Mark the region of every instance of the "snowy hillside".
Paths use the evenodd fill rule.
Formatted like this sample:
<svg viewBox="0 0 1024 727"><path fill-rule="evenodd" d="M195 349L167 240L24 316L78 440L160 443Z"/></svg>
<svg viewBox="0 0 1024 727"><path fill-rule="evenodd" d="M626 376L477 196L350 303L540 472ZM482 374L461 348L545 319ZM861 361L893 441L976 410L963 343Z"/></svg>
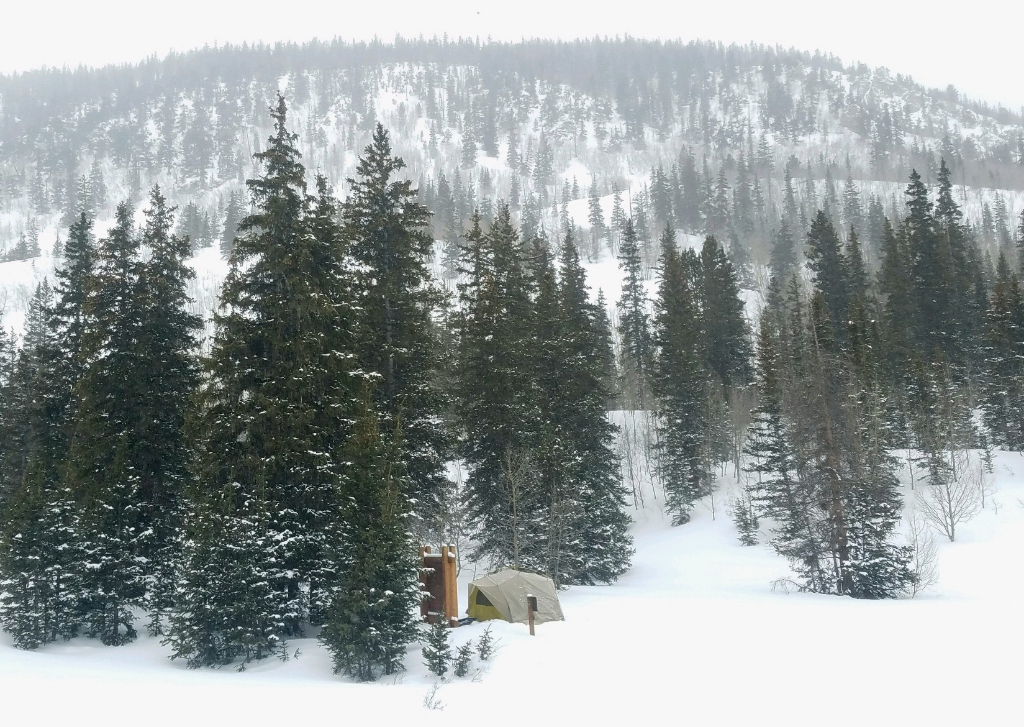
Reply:
<svg viewBox="0 0 1024 727"><path fill-rule="evenodd" d="M84 638L26 653L12 648L8 635L0 636L0 679L5 694L23 697L4 709L5 720L40 724L129 725L145 710L147 724L170 725L255 721L262 723L342 720L430 724L472 723L486 717L495 724L609 724L676 715L707 724L820 724L824 714L832 725L862 725L868 712L881 724L1017 724L1019 681L1014 660L1024 645L1018 614L1024 586L1016 576L1024 541L1024 456L999 452L990 479L987 507L963 527L956 543L940 543L936 586L910 600L872 601L784 592L772 584L790 574L785 563L766 546L742 547L722 502L702 505L686 528L672 528L660 510L662 493L646 480L644 505L633 513L636 552L631 570L612 587L572 587L560 595L566 621L541 625L532 639L525 626L491 622L499 650L487 663L475 659L471 677L440 682L424 668L417 645L410 648L404 673L389 682L357 684L331 676L329 655L313 637L290 642L291 660L263 662L239 673L231 669L190 671L167 659L167 649L151 636L115 650ZM478 638L484 627L478 623L454 631L454 644ZM464 611L469 571L460 576L460 604ZM719 497L728 500L731 478L725 477Z"/></svg>
<svg viewBox="0 0 1024 727"><path fill-rule="evenodd" d="M827 201L839 226L862 225L846 209L847 182L865 214L874 200L891 219L902 214L903 188L913 167L934 184L941 157L951 168L957 199L993 261L1015 237L1024 202L1024 120L1007 110L979 105L951 90L924 89L906 77L825 56L757 46L626 43L507 46L435 41L366 47L333 42L296 46L208 49L124 69L103 69L76 77L74 94L65 94L65 71L0 77L0 259L18 259L17 264L0 262L0 300L4 326L19 328L31 290L53 268L52 245L80 208L94 215L96 236L105 234L117 203L130 198L140 211L148 188L158 183L182 214L189 205L195 213L185 230L198 248L219 246L232 195L244 195L243 180L257 173L252 158L269 135L268 108L277 92L285 93L307 173L323 172L342 196L375 121L384 124L434 216L435 237L450 238L465 230L471 210L510 200L518 224L529 218L552 237L570 221L585 231L591 228L590 196L598 200L608 231L603 244L581 244L591 263L615 249L614 192L618 190L625 213L643 217L654 241L666 223L694 236L714 231L725 243L742 246L754 265L763 265L786 200L786 175L791 177L793 198L804 223ZM203 253L196 288L198 310L208 310L216 293L216 263Z"/></svg>

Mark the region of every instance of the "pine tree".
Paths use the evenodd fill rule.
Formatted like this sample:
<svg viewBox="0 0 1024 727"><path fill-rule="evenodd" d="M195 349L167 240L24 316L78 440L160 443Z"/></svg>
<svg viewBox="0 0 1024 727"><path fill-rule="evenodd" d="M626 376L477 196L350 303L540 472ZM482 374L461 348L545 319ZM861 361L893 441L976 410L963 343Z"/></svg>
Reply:
<svg viewBox="0 0 1024 727"><path fill-rule="evenodd" d="M426 631L422 651L425 665L429 671L439 677L443 677L452 665L453 657L449 640L449 632L448 627L443 618L438 618Z"/></svg>
<svg viewBox="0 0 1024 727"><path fill-rule="evenodd" d="M231 254L234 244L234 240L238 233L238 226L243 212L241 195L232 190L229 195L227 206L225 211L225 215L220 243L220 248L221 256L225 259L230 259Z"/></svg>
<svg viewBox="0 0 1024 727"><path fill-rule="evenodd" d="M699 305L689 274L677 249L674 233L667 228L661 239L662 255L660 280L655 306L655 340L658 352L653 387L657 401L660 432L658 458L660 475L667 494L666 507L676 525L687 523L694 503L711 492L711 476L704 456L706 423L704 418L709 376L702 357Z"/></svg>
<svg viewBox="0 0 1024 727"><path fill-rule="evenodd" d="M392 155L387 132L379 124L357 167L358 180L349 180L350 194L343 207L345 235L360 272L357 281L360 295L359 362L362 370L380 378L375 390L375 405L388 432L401 416L407 456L408 481L415 489L407 494L417 503L417 513L428 533L436 533L439 498L445 486L444 462L449 445L445 430L437 424L446 405L436 384L439 367L439 351L433 316L441 301L431 282L427 265L432 252L432 241L425 231L430 212L418 201L409 181L397 179L397 174L405 167L403 160Z"/></svg>
<svg viewBox="0 0 1024 727"><path fill-rule="evenodd" d="M215 317L216 330L198 399L197 420L191 425L197 450L194 491L189 498L195 529L190 528L184 561L182 603L169 633L177 655L196 665L263 657L279 650L283 636L298 633L304 620L320 621L332 581L327 551L333 547L331 524L337 520L337 490L343 467L338 454L347 435L361 379L354 356L355 311L349 269L344 262L346 242L337 223L337 202L323 177L317 179L316 197L308 197L294 135L288 131L286 102L280 96L273 115L276 131L258 157L265 175L247 182L253 211L240 222L228 276L221 293L222 313ZM220 578L207 577L235 550L255 544L263 548ZM255 596L229 608L233 597L250 583L260 584ZM205 608L208 603L219 604L220 610Z"/></svg>
<svg viewBox="0 0 1024 727"><path fill-rule="evenodd" d="M541 410L545 421L553 425L560 451L550 492L558 493L550 507L552 521L564 516L564 528L557 522L549 522L549 530L565 533L556 558L549 552L548 573L560 584L611 583L628 568L631 547L619 464L612 447L616 429L607 419L604 408L609 394L603 385L602 344L598 321L601 314L590 302L585 275L572 234L566 234L560 253L560 280L557 289L553 347L556 352L546 382L542 382Z"/></svg>
<svg viewBox="0 0 1024 727"><path fill-rule="evenodd" d="M622 341L622 391L627 397L627 403L631 408L646 409L653 355L653 347L646 295L643 282L642 260L639 245L639 240L632 217L626 223L620 243L619 264L624 276L622 291L619 303L619 328Z"/></svg>
<svg viewBox="0 0 1024 727"><path fill-rule="evenodd" d="M139 478L139 526L150 533L141 551L151 583L148 606L152 616L151 631L160 632L160 615L171 608L174 589L174 569L179 532L182 526L182 494L190 458L184 430L188 401L198 382L196 354L201 319L189 311L188 283L196 274L186 263L189 253L188 238L172 235L174 208L169 208L158 186L151 191L141 243L151 252L140 273L140 284L143 290L143 310L136 350L137 357L144 362L141 385L144 392L135 439L138 455L135 470Z"/></svg>
<svg viewBox="0 0 1024 727"><path fill-rule="evenodd" d="M808 265L812 272L815 285L822 292L834 329L834 335L841 338L845 335L845 323L849 305L849 275L839 236L825 212L819 210L811 224L808 236L808 248L807 255Z"/></svg>
<svg viewBox="0 0 1024 727"><path fill-rule="evenodd" d="M775 550L789 559L797 573L810 584L824 582L821 566L822 553L818 536L820 520L812 488L799 478L797 455L792 443L792 429L787 422L785 413L783 369L786 363L780 358L769 319L762 316L759 329L757 379L759 402L755 409L745 448L749 461L747 469L758 478L750 487L752 500L760 514L775 521L770 541ZM799 309L795 309L797 323L792 333L802 335Z"/></svg>
<svg viewBox="0 0 1024 727"><path fill-rule="evenodd" d="M18 350L16 337L13 332L7 333L0 330L0 513L22 483L24 472L25 441L27 433L27 409L25 401L26 394L22 379L17 373Z"/></svg>
<svg viewBox="0 0 1024 727"><path fill-rule="evenodd" d="M464 677L468 675L470 667L472 663L473 645L473 641L468 641L458 647L455 656L453 666L453 672L456 677Z"/></svg>
<svg viewBox="0 0 1024 727"><path fill-rule="evenodd" d="M25 340L14 373L23 396L12 400L10 389L4 386L4 424L11 423L11 414L24 428L24 435L6 443L18 445L24 464L19 486L4 511L4 520L0 535L0 623L18 648L32 649L60 638L69 639L78 631L83 567L85 561L76 506L61 477L64 445L61 398L53 396L52 385L56 366L62 352L52 311L52 293L45 279L32 298L27 319Z"/></svg>
<svg viewBox="0 0 1024 727"><path fill-rule="evenodd" d="M462 308L459 324L459 400L457 408L464 434L463 453L471 472L466 483L469 519L482 527L476 554L490 558L493 564L519 567L528 525L539 518L540 502L535 491L533 462L537 443L535 422L540 422L531 348L534 327L530 281L524 269L522 247L506 206L501 206L490 230L485 234L471 231L462 268L468 272L468 281L459 288Z"/></svg>
<svg viewBox="0 0 1024 727"><path fill-rule="evenodd" d="M798 265L798 261L792 231L787 221L783 219L778 230L773 233L772 240L772 246L770 254L769 268L772 280L783 286L791 277Z"/></svg>
<svg viewBox="0 0 1024 727"><path fill-rule="evenodd" d="M1018 278L1011 271L1005 255L1000 254L996 281L986 322L986 369L983 379L981 407L984 413L985 422L995 442L1011 449L1024 449L1024 298Z"/></svg>
<svg viewBox="0 0 1024 727"><path fill-rule="evenodd" d="M596 258L602 241L604 240L607 234L604 216L595 178L591 184L588 197L589 220L592 249L592 256Z"/></svg>
<svg viewBox="0 0 1024 727"><path fill-rule="evenodd" d="M335 671L367 682L402 670L407 645L418 637L418 628L413 612L421 597L412 541L408 532L410 505L406 493L410 487L401 449L403 445L399 420L395 432L385 439L381 434L368 397L344 452L348 466L343 488L338 546L332 553L332 561L337 577L334 597L320 639L331 653Z"/></svg>
<svg viewBox="0 0 1024 727"><path fill-rule="evenodd" d="M138 435L144 410L145 367L150 363L141 359L138 347L145 315L140 240L133 224L131 208L124 202L117 207L116 224L100 243L93 291L86 303L87 326L83 342L86 366L76 388L75 430L68 456L70 484L82 508L81 522L89 566L85 569L83 614L88 632L108 645L119 645L135 639L134 610L141 603L145 590L142 550L149 535L141 519L141 473L139 465L144 454Z"/></svg>
<svg viewBox="0 0 1024 727"><path fill-rule="evenodd" d="M181 548L177 599L164 644L172 647L171 659L182 658L189 668L226 665L239 661L239 669L244 669L245 664L281 653L284 647L283 635L289 627L281 617L289 608L285 593L276 581L273 554L277 546L269 526L268 503L258 498L249 498L238 488L228 485L220 492L191 491L188 535Z"/></svg>
<svg viewBox="0 0 1024 727"><path fill-rule="evenodd" d="M713 236L707 236L700 254L698 295L702 324L702 348L705 358L705 365L725 387L748 385L752 378L751 359L751 345L736 273L729 258Z"/></svg>

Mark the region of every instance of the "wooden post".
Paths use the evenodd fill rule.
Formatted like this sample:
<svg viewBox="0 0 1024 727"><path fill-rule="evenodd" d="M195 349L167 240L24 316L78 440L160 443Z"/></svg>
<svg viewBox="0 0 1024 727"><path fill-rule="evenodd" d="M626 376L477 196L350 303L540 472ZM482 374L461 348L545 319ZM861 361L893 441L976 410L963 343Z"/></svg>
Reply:
<svg viewBox="0 0 1024 727"><path fill-rule="evenodd" d="M445 601L445 616L449 627L457 627L459 623L458 595L456 565L456 554L454 544L442 548L442 567L444 571Z"/></svg>
<svg viewBox="0 0 1024 727"><path fill-rule="evenodd" d="M534 614L537 609L537 598L530 594L526 595L527 603L528 617L529 631L531 636L535 635L535 623Z"/></svg>

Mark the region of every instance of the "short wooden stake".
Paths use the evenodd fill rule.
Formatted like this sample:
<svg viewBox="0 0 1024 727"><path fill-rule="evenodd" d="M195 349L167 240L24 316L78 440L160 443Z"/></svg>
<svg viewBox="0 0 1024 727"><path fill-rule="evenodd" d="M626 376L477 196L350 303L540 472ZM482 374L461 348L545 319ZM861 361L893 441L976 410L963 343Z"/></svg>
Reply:
<svg viewBox="0 0 1024 727"><path fill-rule="evenodd" d="M529 631L531 636L535 635L535 621L534 614L537 609L537 599L534 595L527 594L526 598L527 600L528 617Z"/></svg>

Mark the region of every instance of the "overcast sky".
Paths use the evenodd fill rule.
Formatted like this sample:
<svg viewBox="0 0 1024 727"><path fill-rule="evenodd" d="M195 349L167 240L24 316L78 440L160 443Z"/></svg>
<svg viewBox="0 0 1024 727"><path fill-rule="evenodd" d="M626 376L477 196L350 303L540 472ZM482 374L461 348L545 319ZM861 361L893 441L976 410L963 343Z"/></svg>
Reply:
<svg viewBox="0 0 1024 727"><path fill-rule="evenodd" d="M849 62L856 60L909 75L929 86L954 85L972 97L1020 109L1024 101L1019 33L1024 26L1024 4L1018 0L989 0L956 4L942 0L857 0L839 3L816 0L627 0L593 2L546 0L507 0L503 2L377 0L288 1L180 0L159 3L136 0L20 0L15 8L5 7L0 38L0 72L7 73L51 65L100 65L112 62L135 62L147 56L226 42L361 38L450 34L512 41L531 36L569 38L629 34L637 37L701 39L731 42L753 41L830 52Z"/></svg>

